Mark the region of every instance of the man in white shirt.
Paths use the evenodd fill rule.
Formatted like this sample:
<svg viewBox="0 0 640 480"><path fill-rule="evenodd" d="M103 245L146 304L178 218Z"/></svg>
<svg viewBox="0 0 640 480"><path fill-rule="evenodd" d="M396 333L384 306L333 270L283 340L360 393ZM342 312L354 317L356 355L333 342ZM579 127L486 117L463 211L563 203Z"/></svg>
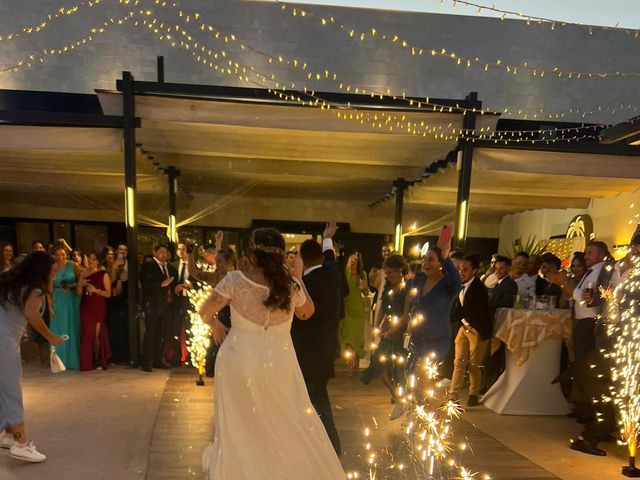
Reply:
<svg viewBox="0 0 640 480"><path fill-rule="evenodd" d="M605 259L609 254L607 246L603 242L591 241L585 249L585 261L588 269L574 290L573 295L576 324L573 337L574 341L574 351L576 360L583 359L591 349L595 348L596 332L596 322L604 312L604 301L601 296L600 287L607 289L613 272L613 267L605 263Z"/></svg>
<svg viewBox="0 0 640 480"><path fill-rule="evenodd" d="M521 252L517 254L512 263L512 270L511 275L518 287L518 295L523 298L534 296L536 288L535 280L530 277L527 273L529 265L529 255L525 252Z"/></svg>
<svg viewBox="0 0 640 480"><path fill-rule="evenodd" d="M609 287L614 268L606 259L611 256L605 243L598 241L590 241L585 250L585 262L588 269L580 280L573 293L575 318L576 322L573 334L575 361L572 367L575 390L581 393L584 398L574 402L575 411L586 426L582 433L571 442L570 449L593 455L603 456L607 453L597 447L598 442L607 439L611 431L615 430L615 413L611 403L595 402L610 390L607 379L609 372L609 366L600 349L605 345L598 345L600 336L598 330L602 328L602 322L606 309L606 303L601 292Z"/></svg>

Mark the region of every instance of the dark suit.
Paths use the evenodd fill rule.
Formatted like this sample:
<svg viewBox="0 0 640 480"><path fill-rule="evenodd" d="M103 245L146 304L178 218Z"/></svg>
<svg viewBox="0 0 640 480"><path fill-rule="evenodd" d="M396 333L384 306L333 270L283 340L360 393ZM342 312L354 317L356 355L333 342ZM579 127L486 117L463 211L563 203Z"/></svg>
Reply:
<svg viewBox="0 0 640 480"><path fill-rule="evenodd" d="M494 288L489 291L489 304L493 326L495 328L495 313L498 308L512 308L514 303L514 299L518 292L518 287L516 283L510 276L505 276ZM499 377L505 367L505 348L502 342L499 348L492 356L489 351L489 356L485 363L485 375L483 381L483 390L488 389Z"/></svg>
<svg viewBox="0 0 640 480"><path fill-rule="evenodd" d="M324 264L303 276L303 281L308 292L315 305L315 312L309 319L305 321L294 318L291 331L292 338L298 360L308 391L311 401L319 416L336 451L340 454L340 441L334 423L327 388L327 383L334 375L334 358L337 347L337 336L339 320L340 298L340 272L333 250L326 250L324 254Z"/></svg>
<svg viewBox="0 0 640 480"><path fill-rule="evenodd" d="M488 290L478 278L474 278L464 295L464 305L461 305L459 295L455 298L451 316L451 322L460 322L463 318L479 333L482 340L489 340L493 335L493 323L489 300Z"/></svg>
<svg viewBox="0 0 640 480"><path fill-rule="evenodd" d="M505 276L489 293L489 303L492 313L495 314L495 311L499 308L512 308L514 304L514 299L518 292L518 287L515 281L509 276Z"/></svg>
<svg viewBox="0 0 640 480"><path fill-rule="evenodd" d="M171 342L173 351L171 360L174 365L180 365L183 348L186 350L186 345L183 345L183 339L186 339L186 332L190 327L190 313L189 315L190 302L185 289L179 294L173 294L173 309L172 327L165 340ZM175 291L176 286L184 283L188 281L193 285L197 282L188 274L188 268L185 267L184 272L185 278L181 278L183 272L181 260L172 265L177 274L176 279L172 286L173 291Z"/></svg>
<svg viewBox="0 0 640 480"><path fill-rule="evenodd" d="M480 368L483 364L487 342L492 337L493 331L493 322L488 300L488 290L478 278L474 278L464 292L463 303L460 300L461 293L456 296L451 314L451 321L461 326L454 332L455 338L455 352L454 367L450 392L454 395L458 394L463 385L466 370L469 370L470 387L469 391L470 395L478 395L480 387L481 377Z"/></svg>
<svg viewBox="0 0 640 480"><path fill-rule="evenodd" d="M172 312L171 299L175 281L170 285L165 287L160 286L167 279L155 259L143 264L140 274L140 281L143 292L143 307L145 315L145 331L143 343L143 367L149 368L153 366L162 366L164 330L171 324ZM177 277L177 273L172 265L166 264L169 277Z"/></svg>

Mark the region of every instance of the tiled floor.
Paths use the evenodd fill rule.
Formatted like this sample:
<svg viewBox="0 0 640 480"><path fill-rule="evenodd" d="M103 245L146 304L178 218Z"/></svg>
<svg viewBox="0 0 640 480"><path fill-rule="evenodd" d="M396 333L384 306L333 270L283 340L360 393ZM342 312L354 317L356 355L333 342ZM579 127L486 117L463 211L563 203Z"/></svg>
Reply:
<svg viewBox="0 0 640 480"><path fill-rule="evenodd" d="M197 388L193 369L183 368L149 374L120 367L101 372L69 372L55 375L31 362L25 367L23 384L28 430L38 445L49 457L45 464L29 465L9 459L6 451L0 451L0 480L62 479L67 480L167 480L202 479L201 453L213 436L213 382L207 380L206 386ZM620 467L625 461L624 449L611 444L600 445L609 452L607 457L591 457L567 449L567 440L579 431L579 425L565 417L530 417L498 416L480 406L469 411L453 425L457 440L468 441L472 449L463 456L462 463L475 472L486 472L494 479L526 480L559 478L565 480L612 480L620 477ZM337 378L329 384L336 422L343 444L342 460L346 470L363 470L363 431L366 426L373 428L371 442L375 448L389 447L399 435L402 421L390 422L387 418L390 406L387 394L380 384L365 386L339 369ZM385 472L379 471L376 480L383 480ZM393 479L412 478L395 475Z"/></svg>
<svg viewBox="0 0 640 480"><path fill-rule="evenodd" d="M193 373L189 370L174 370L161 401L160 410L152 438L147 479L154 480L182 479L192 477L201 478L200 468L201 454L213 435L213 415L212 404L213 382L207 380L205 388L195 386ZM336 379L330 383L330 393L334 409L335 421L340 434L344 452L342 461L346 471L366 471L362 455L364 451L363 431L366 426L373 430L371 441L374 447L389 447L398 436L402 425L401 421L390 422L387 418L390 407L387 395L380 385L364 386L354 377L347 376L340 370ZM473 449L462 457L462 464L477 472L490 474L491 478L501 479L538 480L557 478L467 422L459 420L455 422L456 441L469 443ZM375 478L412 478L416 477L385 476L381 470Z"/></svg>

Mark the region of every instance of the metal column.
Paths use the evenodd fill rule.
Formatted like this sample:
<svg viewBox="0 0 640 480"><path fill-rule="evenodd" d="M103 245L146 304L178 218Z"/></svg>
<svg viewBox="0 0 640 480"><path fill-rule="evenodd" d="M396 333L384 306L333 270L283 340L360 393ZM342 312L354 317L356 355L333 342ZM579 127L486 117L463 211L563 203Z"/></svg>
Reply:
<svg viewBox="0 0 640 480"><path fill-rule="evenodd" d="M137 243L138 229L136 218L136 153L134 79L130 72L124 71L122 80L123 112L124 167L125 173L125 210L126 232L128 251L128 306L129 328L129 347L131 364L136 367L139 362L139 337L137 313L138 299Z"/></svg>
<svg viewBox="0 0 640 480"><path fill-rule="evenodd" d="M164 67L164 57L162 56L157 56L157 82L160 84L164 83L165 74Z"/></svg>
<svg viewBox="0 0 640 480"><path fill-rule="evenodd" d="M394 247L397 252L402 253L403 248L402 227L403 217L404 195L408 185L408 182L403 178L399 178L394 181L393 185L395 190L395 198L396 202L395 204L394 227Z"/></svg>
<svg viewBox="0 0 640 480"><path fill-rule="evenodd" d="M467 96L465 106L467 109L464 114L463 121L464 137L459 140L457 164L459 171L456 210L456 226L454 238L454 243L456 247L464 250L466 242L467 236L469 212L469 202L473 156L473 148L472 133L475 129L477 112L481 110L482 104L478 100L477 92L472 92Z"/></svg>
<svg viewBox="0 0 640 480"><path fill-rule="evenodd" d="M171 243L176 246L178 242L177 228L176 224L177 212L176 196L177 192L177 178L180 174L179 170L171 166L166 169L165 172L168 178L169 206L169 234L168 236Z"/></svg>

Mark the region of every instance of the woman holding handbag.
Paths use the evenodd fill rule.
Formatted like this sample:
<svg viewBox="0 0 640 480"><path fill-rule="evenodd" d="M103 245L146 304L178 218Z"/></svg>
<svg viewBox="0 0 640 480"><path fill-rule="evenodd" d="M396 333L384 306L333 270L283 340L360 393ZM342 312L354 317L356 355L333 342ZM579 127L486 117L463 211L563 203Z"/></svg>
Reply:
<svg viewBox="0 0 640 480"><path fill-rule="evenodd" d="M42 319L46 292L51 290L53 260L44 252L32 252L20 264L0 275L0 447L10 449L10 456L17 459L35 463L44 461L46 456L38 452L33 442L29 442L25 428L21 384L22 370L20 350L20 341L28 323L53 346L59 345L64 341L63 337L52 334Z"/></svg>

